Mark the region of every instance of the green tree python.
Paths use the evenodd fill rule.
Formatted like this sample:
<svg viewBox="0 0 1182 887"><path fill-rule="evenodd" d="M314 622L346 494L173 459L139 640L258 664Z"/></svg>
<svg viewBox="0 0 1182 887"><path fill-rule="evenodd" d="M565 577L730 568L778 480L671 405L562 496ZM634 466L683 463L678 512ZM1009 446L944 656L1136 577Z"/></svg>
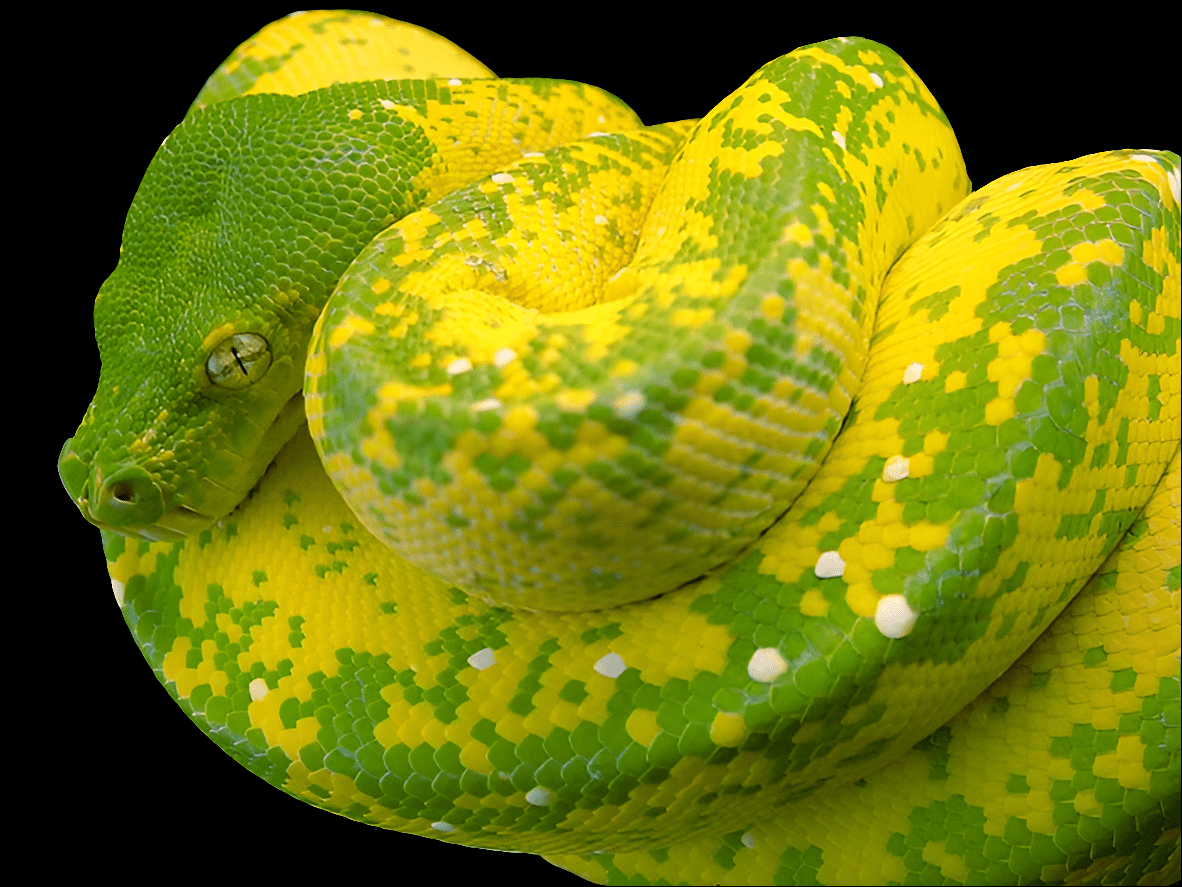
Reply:
<svg viewBox="0 0 1182 887"><path fill-rule="evenodd" d="M897 56L869 40L826 41L769 64L700 122L644 128L620 102L592 88L538 81L479 83L492 74L461 51L418 71L360 68L317 82L316 68L390 57L411 38L353 15L311 13L278 23L226 62L155 158L129 214L120 264L95 304L103 371L93 405L58 464L66 489L102 533L122 613L156 674L192 720L242 764L293 795L365 822L468 845L533 852L594 881L837 883L1169 880L1178 867L1178 157L1162 151L1121 151L1019 172L971 194L956 142L934 98ZM434 75L445 80L319 87L332 81ZM301 428L304 405L328 474Z"/></svg>

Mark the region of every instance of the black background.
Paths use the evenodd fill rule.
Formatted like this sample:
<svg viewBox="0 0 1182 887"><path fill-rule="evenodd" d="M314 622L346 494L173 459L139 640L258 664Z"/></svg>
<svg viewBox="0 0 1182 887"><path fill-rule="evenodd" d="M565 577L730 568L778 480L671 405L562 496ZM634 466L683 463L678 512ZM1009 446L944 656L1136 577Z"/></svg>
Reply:
<svg viewBox="0 0 1182 887"><path fill-rule="evenodd" d="M93 840L91 865L146 865L167 877L180 869L234 879L269 874L346 881L374 865L394 879L533 876L540 884L578 881L535 857L470 850L356 824L290 799L234 763L199 733L159 686L131 639L110 594L97 534L74 512L53 471L60 444L72 434L96 385L99 366L90 319L92 298L117 261L123 217L153 152L186 110L209 74L241 42L289 8L240 7L227 14L179 9L141 17L61 16L51 41L32 43L38 62L21 83L27 109L17 131L33 149L17 167L15 187L29 191L27 253L9 259L33 272L23 298L43 324L65 329L65 343L53 335L53 366L68 368L64 377L37 377L38 427L49 432L32 457L34 487L43 491L36 543L47 569L29 602L37 635L34 659L48 679L30 698L38 735L29 764L44 822L82 829ZM1165 22L1155 32L1104 26L1096 22L971 21L957 7L944 7L945 21L910 13L904 18L833 16L798 19L783 11L720 4L712 10L669 4L675 15L645 11L642 24L628 20L636 7L585 4L589 18L571 25L575 5L417 5L372 10L430 28L464 47L500 75L557 77L595 83L627 101L647 124L701 116L765 62L798 46L847 33L873 38L895 49L922 76L955 127L973 183L979 186L1015 169L1114 148L1177 148L1175 90L1166 93ZM544 7L562 9L554 19L543 18Z"/></svg>

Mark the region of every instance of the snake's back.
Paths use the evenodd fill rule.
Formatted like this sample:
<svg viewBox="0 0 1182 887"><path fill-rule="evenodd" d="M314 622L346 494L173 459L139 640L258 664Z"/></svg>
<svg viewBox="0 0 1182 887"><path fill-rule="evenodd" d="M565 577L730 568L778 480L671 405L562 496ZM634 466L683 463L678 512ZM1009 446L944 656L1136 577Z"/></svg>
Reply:
<svg viewBox="0 0 1182 887"><path fill-rule="evenodd" d="M504 168L403 221L369 245L343 278L314 335L306 389L314 439L334 481L368 529L416 565L506 607L571 610L609 607L672 589L732 560L783 514L823 460L860 383L881 281L901 251L970 189L958 145L936 102L899 57L871 41L835 40L769 62L697 125L646 131L568 145Z"/></svg>

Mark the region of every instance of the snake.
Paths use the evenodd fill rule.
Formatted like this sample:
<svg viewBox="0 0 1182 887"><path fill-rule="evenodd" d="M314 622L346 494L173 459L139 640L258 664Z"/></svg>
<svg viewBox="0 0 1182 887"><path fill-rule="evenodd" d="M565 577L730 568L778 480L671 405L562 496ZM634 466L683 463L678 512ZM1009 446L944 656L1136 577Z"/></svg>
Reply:
<svg viewBox="0 0 1182 887"><path fill-rule="evenodd" d="M768 64L700 120L645 127L618 98L581 83L502 79L433 33L366 13L301 12L266 27L222 64L154 158L128 214L119 264L94 303L102 370L96 395L57 467L82 516L100 527L114 594L142 655L185 714L237 762L290 795L365 823L470 846L532 853L599 883L1170 882L1179 868L1179 157L1167 151L1112 151L1016 172L973 192L948 120L920 78L887 47L856 37L811 44Z"/></svg>

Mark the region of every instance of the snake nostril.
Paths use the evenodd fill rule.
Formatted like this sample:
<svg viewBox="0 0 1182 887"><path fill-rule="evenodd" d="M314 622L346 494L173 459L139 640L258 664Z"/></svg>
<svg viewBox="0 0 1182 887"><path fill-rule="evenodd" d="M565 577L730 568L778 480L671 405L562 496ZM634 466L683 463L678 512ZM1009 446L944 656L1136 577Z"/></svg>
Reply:
<svg viewBox="0 0 1182 887"><path fill-rule="evenodd" d="M112 498L124 503L130 504L134 502L137 497L134 485L128 481L121 481L111 485L111 494Z"/></svg>
<svg viewBox="0 0 1182 887"><path fill-rule="evenodd" d="M158 520L164 511L162 491L150 473L142 468L134 465L122 467L108 476L99 490L93 509L96 518L113 526L133 526L150 524Z"/></svg>

